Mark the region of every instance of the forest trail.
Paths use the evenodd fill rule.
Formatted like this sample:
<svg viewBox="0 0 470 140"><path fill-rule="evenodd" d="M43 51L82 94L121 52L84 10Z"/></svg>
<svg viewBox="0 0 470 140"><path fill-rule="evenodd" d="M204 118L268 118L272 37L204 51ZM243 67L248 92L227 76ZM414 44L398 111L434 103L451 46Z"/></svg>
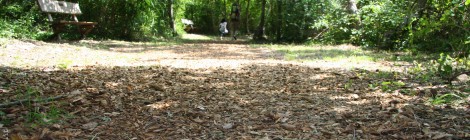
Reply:
<svg viewBox="0 0 470 140"><path fill-rule="evenodd" d="M380 70L393 69L384 62L361 63L366 65L347 60L333 61L323 60L306 62L285 60L283 53L268 48L252 46L244 43L229 43L225 41L197 41L181 43L149 43L114 41L99 41L85 40L78 42L49 43L36 41L15 41L2 47L0 53L0 95L1 103L13 102L19 99L34 99L64 95L71 96L55 101L0 107L3 114L1 123L2 135L10 138L95 139L258 139L266 140L275 139L437 139L464 138L470 136L469 119L468 102L455 106L431 106L427 99L434 94L440 94L450 91L445 87L437 87L432 90L424 83L413 81L397 72ZM336 46L335 49L359 49L350 45ZM394 83L384 86L384 82Z"/></svg>
<svg viewBox="0 0 470 140"><path fill-rule="evenodd" d="M116 41L112 40L104 41L83 40L78 42L71 42L49 43L38 41L13 41L4 48L0 54L0 58L7 61L0 62L1 65L23 67L41 67L49 69L52 68L56 69L60 65L70 67L97 66L151 66L158 65L179 68L199 69L200 68L216 68L220 67L230 69L237 69L246 65L259 64L269 65L286 64L290 64L325 69L340 69L344 70L357 69L373 70L394 71L400 71L404 68L395 66L395 62L379 61L362 61L358 62L347 58L342 58L333 61L324 59L306 60L290 60L286 59L285 53L274 49L269 48L270 44L251 44L244 39L235 41L231 40L227 37L223 40L213 39L205 36L189 34L185 36L183 43L169 43L161 42L151 43ZM353 52L361 49L351 45L339 45L337 46L313 46L313 48L319 48L314 52L308 52L308 55L326 57L335 57L343 54L329 54L329 51L336 51ZM292 48L298 47L294 44Z"/></svg>

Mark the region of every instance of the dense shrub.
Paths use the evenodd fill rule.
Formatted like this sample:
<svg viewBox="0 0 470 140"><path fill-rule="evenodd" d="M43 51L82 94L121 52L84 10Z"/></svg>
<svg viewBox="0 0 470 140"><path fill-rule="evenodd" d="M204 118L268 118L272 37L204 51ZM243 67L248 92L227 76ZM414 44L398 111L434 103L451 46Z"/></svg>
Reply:
<svg viewBox="0 0 470 140"><path fill-rule="evenodd" d="M43 31L48 29L48 26L44 23L45 21L41 19L40 14L37 10L38 10L38 6L34 3L26 0L22 1L10 1L0 0L0 5L2 5L2 8L0 8L0 37L9 38L30 38L39 39L43 38L49 34Z"/></svg>
<svg viewBox="0 0 470 140"><path fill-rule="evenodd" d="M266 0L266 21L263 29L267 40L293 42L318 42L332 44L349 43L375 49L398 50L445 52L453 51L455 56L468 56L470 48L470 0L300 0ZM79 3L84 14L79 17L79 20L100 22L90 35L95 38L131 40L149 40L162 37L170 37L174 35L169 16L171 1L173 6L175 26L178 33L184 33L181 18L190 19L195 23L195 32L207 34L217 34L219 21L223 18L229 18L231 5L235 2L239 2L241 12L240 29L242 33L257 31L261 16L261 1L251 0L230 0L218 1L196 0L128 0L124 1L102 0L66 0ZM46 19L46 15L40 12L34 0L0 0L0 37L21 38L33 38L40 39L52 34ZM66 37L75 35L65 33ZM55 17L65 17L56 14Z"/></svg>
<svg viewBox="0 0 470 140"><path fill-rule="evenodd" d="M344 3L339 3L333 0L329 4L330 11L322 15L320 19L315 23L311 24L318 28L326 28L329 30L318 40L333 43L351 43L361 45L365 47L383 49L419 50L439 52L446 51L458 52L460 56L467 56L470 49L470 21L470 0L444 0L440 1L428 0L409 1L407 0L380 0L376 1L366 0L357 0L358 10L358 14L352 14L347 11L348 4Z"/></svg>

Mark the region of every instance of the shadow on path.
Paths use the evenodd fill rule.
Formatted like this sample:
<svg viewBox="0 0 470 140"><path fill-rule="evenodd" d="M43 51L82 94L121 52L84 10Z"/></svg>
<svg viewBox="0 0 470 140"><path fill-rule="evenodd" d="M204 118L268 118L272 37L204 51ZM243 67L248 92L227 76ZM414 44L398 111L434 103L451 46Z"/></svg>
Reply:
<svg viewBox="0 0 470 140"><path fill-rule="evenodd" d="M182 139L189 138L212 139L257 139L265 137L273 139L427 139L439 137L443 138L464 139L470 131L466 124L470 124L468 110L453 108L442 108L425 105L426 98L399 94L383 93L367 88L372 77L356 78L349 76L348 72L336 71L323 71L307 67L292 65L246 65L240 69L194 69L159 67L88 67L65 71L43 71L31 69L20 69L9 67L0 67L0 87L9 91L0 94L0 102L10 102L18 99L17 93L31 89L38 91L40 97L50 97L79 91L79 96L34 105L39 109L37 113L45 115L54 107L74 115L74 119L68 119L62 116L58 125L43 125L51 131L30 128L36 121L28 122L26 117L31 108L19 105L0 109L6 114L1 120L8 119L13 123L3 125L14 134L29 136L35 135L44 138L59 138L65 133L68 138L77 139L99 138L104 139L125 139L130 138L153 139ZM361 71L368 75L374 75L375 72ZM13 113L16 117L6 117Z"/></svg>

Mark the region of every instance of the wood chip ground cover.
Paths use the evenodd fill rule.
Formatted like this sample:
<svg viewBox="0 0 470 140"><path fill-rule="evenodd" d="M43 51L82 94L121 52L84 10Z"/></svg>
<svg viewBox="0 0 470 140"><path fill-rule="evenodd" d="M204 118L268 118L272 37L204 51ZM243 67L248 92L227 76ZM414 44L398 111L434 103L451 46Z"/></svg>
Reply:
<svg viewBox="0 0 470 140"><path fill-rule="evenodd" d="M45 102L22 103L18 105L0 107L3 113L1 126L3 138L18 139L464 139L470 137L468 102L457 106L432 106L428 104L426 95L410 96L395 92L389 93L369 87L378 71L330 69L286 62L279 63L275 62L263 63L264 59L250 57L247 53L250 48L221 44L236 51L233 59L215 55L213 59L229 60L240 59L253 62L242 62L231 68L229 64L213 65L206 68L192 67L192 63L176 66L166 65L145 65L139 61L150 57L127 54L133 58L142 58L129 60L136 63L136 66L119 66L79 65L62 70L46 67L23 68L16 66L3 65L0 69L0 103L13 102L28 95L35 97L53 97L63 95L71 95L61 99ZM28 115L35 112L45 116L42 121L28 121ZM180 54L192 60L205 60L193 58L198 54L191 50ZM421 93L419 85L399 88ZM169 52L184 51L179 45L164 50ZM382 80L401 80L406 83L413 83L402 76ZM57 119L49 115L57 108L62 112ZM196 46L204 53L217 53L203 50L207 47ZM157 57L154 51L144 53ZM354 73L360 73L365 76L358 76ZM101 52L106 55L113 52ZM177 60L184 59L177 55Z"/></svg>

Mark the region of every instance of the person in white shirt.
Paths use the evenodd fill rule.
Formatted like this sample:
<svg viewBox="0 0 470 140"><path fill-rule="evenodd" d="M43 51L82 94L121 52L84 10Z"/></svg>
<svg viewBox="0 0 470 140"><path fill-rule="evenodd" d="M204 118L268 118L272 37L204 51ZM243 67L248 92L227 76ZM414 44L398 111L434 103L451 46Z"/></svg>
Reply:
<svg viewBox="0 0 470 140"><path fill-rule="evenodd" d="M223 35L228 33L227 26L227 22L225 18L223 18L220 23L219 28L220 33L221 33L220 38L222 41Z"/></svg>

